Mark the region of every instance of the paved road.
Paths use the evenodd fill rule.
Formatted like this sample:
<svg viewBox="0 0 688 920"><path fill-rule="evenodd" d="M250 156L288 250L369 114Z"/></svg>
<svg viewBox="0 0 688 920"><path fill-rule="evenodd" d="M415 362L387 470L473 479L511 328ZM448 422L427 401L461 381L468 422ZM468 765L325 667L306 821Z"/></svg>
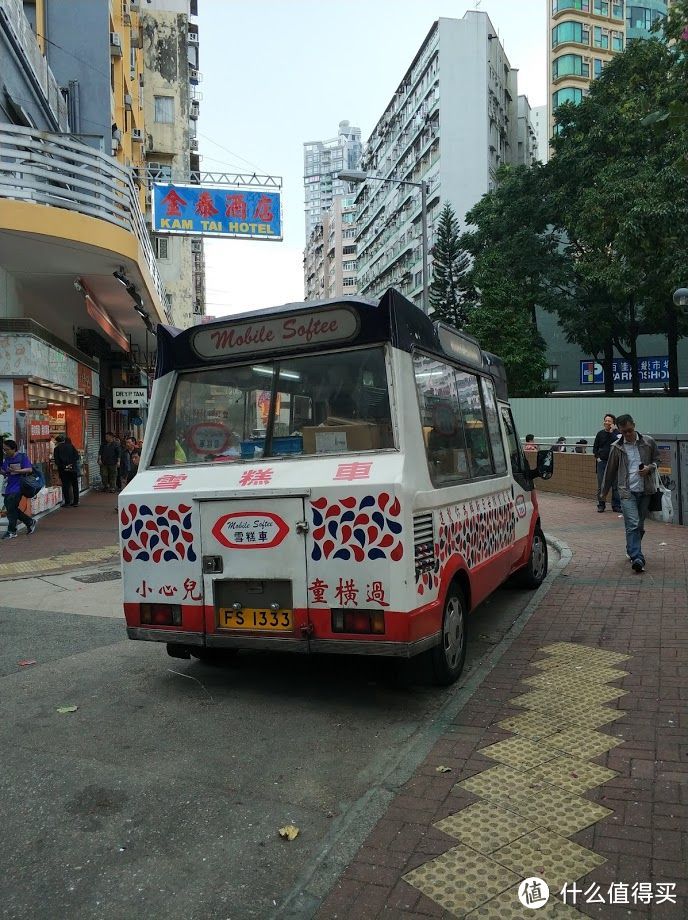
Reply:
<svg viewBox="0 0 688 920"><path fill-rule="evenodd" d="M210 920L270 917L310 867L316 867L323 895L381 813L386 803L429 747L459 689L440 690L421 683L399 687L391 661L242 654L231 667L219 668L168 658L162 646L124 641L116 580L88 584L76 573L4 582L0 618L0 748L3 752L0 788L5 842L0 854L0 901L6 918L157 918ZM504 589L475 614L466 681L528 603L531 593ZM276 830L290 822L302 831L294 842L282 841ZM75 712L59 713L66 706L78 706Z"/></svg>

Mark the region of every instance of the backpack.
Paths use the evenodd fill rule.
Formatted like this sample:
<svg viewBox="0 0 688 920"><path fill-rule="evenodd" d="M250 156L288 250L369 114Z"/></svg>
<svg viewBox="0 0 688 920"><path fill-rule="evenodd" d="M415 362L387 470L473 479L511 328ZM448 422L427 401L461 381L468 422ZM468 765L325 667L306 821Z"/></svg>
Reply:
<svg viewBox="0 0 688 920"><path fill-rule="evenodd" d="M20 488L21 495L28 498L33 498L45 487L45 481L43 476L39 469L34 465L32 465L32 473L22 476Z"/></svg>

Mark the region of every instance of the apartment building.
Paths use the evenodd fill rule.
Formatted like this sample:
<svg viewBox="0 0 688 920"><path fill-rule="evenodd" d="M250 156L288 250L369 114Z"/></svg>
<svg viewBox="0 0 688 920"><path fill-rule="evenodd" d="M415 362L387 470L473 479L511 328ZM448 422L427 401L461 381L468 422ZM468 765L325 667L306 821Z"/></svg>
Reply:
<svg viewBox="0 0 688 920"><path fill-rule="evenodd" d="M669 4L664 0L646 0L641 4L629 3L624 0L546 0L548 7L548 119L550 139L554 128L554 110L564 102L580 103L592 81L615 54L624 50L627 40L648 37L655 22L666 14Z"/></svg>
<svg viewBox="0 0 688 920"><path fill-rule="evenodd" d="M539 140L533 112L528 99L525 95L519 95L517 103L518 115L517 148L517 162L524 165L531 166L539 160Z"/></svg>
<svg viewBox="0 0 688 920"><path fill-rule="evenodd" d="M141 22L144 68L143 104L145 119L145 174L148 191L147 215L150 219L150 185L154 180L188 183L191 177L199 174L200 163L197 125L202 97L199 87L202 77L199 58L198 0L147 0ZM171 234L154 236L153 241L160 271L165 283L168 308L175 324L183 329L200 321L205 312L205 277L203 239Z"/></svg>
<svg viewBox="0 0 688 920"><path fill-rule="evenodd" d="M375 177L360 185L356 197L358 290L364 297L376 298L392 285L420 305L422 298L422 223L420 189L394 182L400 180L427 184L428 250L434 244L434 224L445 202L450 202L460 222L481 196L495 187L499 165L519 162L519 119L517 76L486 12L468 11L461 20L441 18L433 24L365 145L360 169ZM531 129L524 130L523 157L532 143ZM524 120L530 109L522 106Z"/></svg>
<svg viewBox="0 0 688 920"><path fill-rule="evenodd" d="M336 195L330 209L321 215L321 219L307 240L304 255L304 287L306 300L324 299L356 294L358 290L356 274L356 216L355 195Z"/></svg>
<svg viewBox="0 0 688 920"><path fill-rule="evenodd" d="M336 196L346 194L348 185L338 178L338 173L343 170L354 170L359 168L362 147L360 128L351 125L349 121L344 120L339 123L337 138L321 141L311 141L304 143L304 171L305 233L307 242L316 227L320 222L322 214L330 209Z"/></svg>
<svg viewBox="0 0 688 920"><path fill-rule="evenodd" d="M141 208L142 188L135 182L133 169L143 145L133 136L143 119L139 82L141 50L137 43L137 14L120 3L91 0L0 0L0 329L0 434L15 438L43 470L49 485L45 501L54 499L50 463L50 438L60 432L67 433L84 457L82 483L98 480L96 458L103 428L140 431L145 408L137 403L129 411L113 404L112 387L144 387L154 359L153 323L171 321L165 307L165 291ZM141 299L135 304L132 291Z"/></svg>
<svg viewBox="0 0 688 920"><path fill-rule="evenodd" d="M549 156L549 142L550 134L548 118L548 104L533 107L531 111L532 122L537 141L538 159L541 163L546 163Z"/></svg>

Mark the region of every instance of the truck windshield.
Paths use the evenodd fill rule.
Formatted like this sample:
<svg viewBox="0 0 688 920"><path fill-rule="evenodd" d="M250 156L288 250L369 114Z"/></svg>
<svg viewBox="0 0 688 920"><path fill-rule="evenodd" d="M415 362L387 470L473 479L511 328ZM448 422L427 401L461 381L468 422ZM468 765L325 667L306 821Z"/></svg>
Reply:
<svg viewBox="0 0 688 920"><path fill-rule="evenodd" d="M331 454L392 448L394 444L384 348L379 347L275 360L260 359L246 365L207 369L181 374L177 381L154 454L151 465L198 464L304 454Z"/></svg>

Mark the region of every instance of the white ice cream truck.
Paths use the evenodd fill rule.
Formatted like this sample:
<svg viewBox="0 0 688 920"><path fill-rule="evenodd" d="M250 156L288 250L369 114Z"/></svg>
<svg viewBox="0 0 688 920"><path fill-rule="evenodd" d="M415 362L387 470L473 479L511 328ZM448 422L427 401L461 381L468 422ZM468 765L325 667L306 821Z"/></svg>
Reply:
<svg viewBox="0 0 688 920"><path fill-rule="evenodd" d="M519 443L507 397L503 363L482 351L474 339L432 320L392 289L377 304L353 297L328 301L290 304L181 330L158 328L158 360L144 448L138 473L119 498L124 607L129 638L165 642L170 655L208 659L240 649L410 657L428 654L437 682L450 683L459 676L465 657L468 613L511 576L530 588L540 585L547 572L547 554L532 477L552 474L552 452L540 452L537 470L531 472Z"/></svg>

